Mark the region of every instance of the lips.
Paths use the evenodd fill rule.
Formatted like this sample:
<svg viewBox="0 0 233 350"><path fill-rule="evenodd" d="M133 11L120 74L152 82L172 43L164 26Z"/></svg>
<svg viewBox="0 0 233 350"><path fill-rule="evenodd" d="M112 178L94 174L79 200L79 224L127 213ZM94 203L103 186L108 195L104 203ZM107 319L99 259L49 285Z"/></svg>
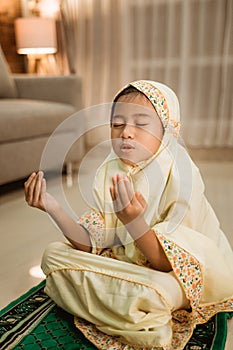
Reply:
<svg viewBox="0 0 233 350"><path fill-rule="evenodd" d="M125 143L125 142L121 144L120 148L122 152L129 152L134 149L135 149L135 147L129 143Z"/></svg>

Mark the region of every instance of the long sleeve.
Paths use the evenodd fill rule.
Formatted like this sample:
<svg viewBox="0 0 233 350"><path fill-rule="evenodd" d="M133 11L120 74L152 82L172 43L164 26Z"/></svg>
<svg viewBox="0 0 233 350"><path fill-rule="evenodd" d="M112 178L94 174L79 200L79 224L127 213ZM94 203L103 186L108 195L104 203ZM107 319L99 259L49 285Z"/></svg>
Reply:
<svg viewBox="0 0 233 350"><path fill-rule="evenodd" d="M100 213L94 210L90 210L82 215L78 220L79 224L83 226L89 233L90 239L92 246L92 253L95 254L100 254L103 249L105 246L105 229L104 220Z"/></svg>

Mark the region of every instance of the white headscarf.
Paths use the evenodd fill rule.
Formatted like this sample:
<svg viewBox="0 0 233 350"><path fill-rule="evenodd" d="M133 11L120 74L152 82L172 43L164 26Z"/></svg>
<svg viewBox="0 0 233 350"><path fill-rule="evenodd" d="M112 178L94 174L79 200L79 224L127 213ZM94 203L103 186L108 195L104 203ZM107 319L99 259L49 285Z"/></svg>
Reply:
<svg viewBox="0 0 233 350"><path fill-rule="evenodd" d="M153 226L158 222L165 221L168 223L165 233L172 233L181 223L191 228L202 232L203 220L201 216L206 215L206 211L212 211L206 200L201 212L199 207L203 201L204 195L204 185L198 169L192 161L188 153L179 141L180 117L180 111L178 99L173 91L165 85L160 83L144 80L140 80L129 84L145 95L150 101L154 107L161 121L164 128L164 135L159 149L152 157L140 163L138 167L133 167L124 163L117 157L113 150L102 166L98 169L94 187L95 196L97 204L97 208L105 216L108 212L111 217L115 217L112 206L112 201L109 192L109 188L112 182L112 176L119 172L126 174L131 180L135 190L141 192L147 201L148 207L146 214L147 223ZM225 241L223 246L227 245L227 250L229 250L229 245L226 241L225 237L219 230L219 224L214 214L210 221L214 221L214 225L205 221L205 228L203 233L217 242ZM109 222L109 227L113 227Z"/></svg>
<svg viewBox="0 0 233 350"><path fill-rule="evenodd" d="M145 198L148 206L145 215L146 221L155 232L169 259L177 277L180 281L193 308L198 308L202 303L202 311L205 303L220 303L218 307L223 308L222 300L228 298L228 309L233 310L232 296L233 292L233 256L231 247L226 237L220 228L218 220L204 194L204 185L198 169L192 161L184 147L178 142L180 122L180 113L178 99L171 89L160 83L144 80L140 80L130 84L145 95L151 102L162 122L164 129L164 135L159 149L155 155L134 167L124 163L112 152L97 172L94 185L94 194L96 202L96 208L102 215L106 230L101 243L103 247L112 247L115 256L119 259L136 263L140 260L140 253L137 249L131 237L114 213L109 189L112 183L112 177L118 173L122 173L129 178L135 191L141 192ZM186 287L189 273L196 281L192 286ZM206 314L206 308L201 317Z"/></svg>

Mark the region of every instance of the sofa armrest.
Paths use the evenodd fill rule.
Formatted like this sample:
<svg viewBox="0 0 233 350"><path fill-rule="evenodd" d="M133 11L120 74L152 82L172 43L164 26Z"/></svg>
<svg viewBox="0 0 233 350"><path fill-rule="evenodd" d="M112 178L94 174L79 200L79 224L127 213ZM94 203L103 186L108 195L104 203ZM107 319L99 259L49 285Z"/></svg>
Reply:
<svg viewBox="0 0 233 350"><path fill-rule="evenodd" d="M64 103L73 105L79 111L82 107L82 89L81 78L76 75L56 76L41 76L18 74L13 74L14 81L15 81L19 98L31 99L42 100Z"/></svg>

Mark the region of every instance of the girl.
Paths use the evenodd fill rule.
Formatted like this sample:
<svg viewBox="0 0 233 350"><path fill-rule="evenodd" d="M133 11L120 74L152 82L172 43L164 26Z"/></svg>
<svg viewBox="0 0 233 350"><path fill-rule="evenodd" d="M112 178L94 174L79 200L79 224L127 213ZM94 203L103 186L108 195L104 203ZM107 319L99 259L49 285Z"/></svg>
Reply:
<svg viewBox="0 0 233 350"><path fill-rule="evenodd" d="M198 170L183 147L178 141L180 121L179 104L174 92L163 84L142 80L131 83L116 95L112 108L111 126L112 152L97 171L93 191L95 202L95 207L75 221L64 211L53 197L46 192L46 183L42 172L32 174L25 184L25 194L28 204L48 212L59 226L70 243L53 243L46 249L42 261L42 268L47 277L45 291L56 303L67 311L75 315L75 324L98 349L183 349L191 336L196 324L206 322L215 314L221 311L233 311L233 256L231 248L225 236L219 227L219 223L204 194L204 186Z"/></svg>

